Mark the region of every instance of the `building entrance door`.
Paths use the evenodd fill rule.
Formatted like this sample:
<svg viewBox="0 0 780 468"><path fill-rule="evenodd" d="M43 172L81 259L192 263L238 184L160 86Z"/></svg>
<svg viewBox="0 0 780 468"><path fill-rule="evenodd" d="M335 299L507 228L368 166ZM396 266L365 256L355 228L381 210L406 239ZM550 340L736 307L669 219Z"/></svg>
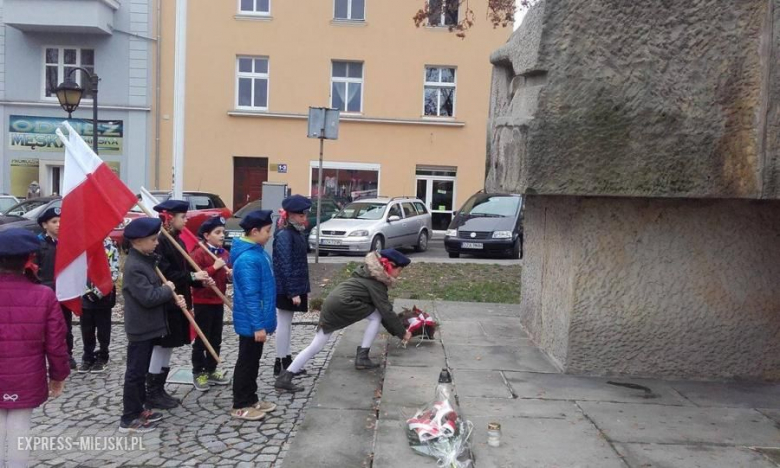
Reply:
<svg viewBox="0 0 780 468"><path fill-rule="evenodd" d="M268 180L268 158L252 157L234 157L234 176L233 199L233 211L235 212L248 203L262 198L262 184Z"/></svg>
<svg viewBox="0 0 780 468"><path fill-rule="evenodd" d="M416 179L417 197L423 201L431 212L432 216L432 222L434 231L445 231L452 219L455 208L454 204L456 195L456 168L424 167L418 166Z"/></svg>

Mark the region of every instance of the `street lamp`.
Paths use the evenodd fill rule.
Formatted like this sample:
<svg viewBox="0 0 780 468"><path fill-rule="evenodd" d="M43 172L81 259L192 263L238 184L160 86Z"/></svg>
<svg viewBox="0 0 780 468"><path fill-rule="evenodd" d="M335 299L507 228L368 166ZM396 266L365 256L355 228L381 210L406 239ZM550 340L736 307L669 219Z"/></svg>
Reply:
<svg viewBox="0 0 780 468"><path fill-rule="evenodd" d="M78 107L83 96L84 90L72 77L73 73L78 70L86 74L91 84L91 90L93 103L93 139L92 143L93 151L98 155L98 86L99 78L97 74L91 73L86 69L79 67L74 67L67 75L65 81L59 84L54 90L61 106L68 114L70 119L73 113Z"/></svg>

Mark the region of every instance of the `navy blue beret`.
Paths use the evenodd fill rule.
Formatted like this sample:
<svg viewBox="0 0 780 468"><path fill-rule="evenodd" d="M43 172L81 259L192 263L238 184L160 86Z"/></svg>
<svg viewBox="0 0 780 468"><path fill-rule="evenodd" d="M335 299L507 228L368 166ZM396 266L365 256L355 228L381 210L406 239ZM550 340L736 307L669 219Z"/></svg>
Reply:
<svg viewBox="0 0 780 468"><path fill-rule="evenodd" d="M0 256L21 256L39 250L40 246L40 239L34 234L26 229L18 228L10 228L0 233Z"/></svg>
<svg viewBox="0 0 780 468"><path fill-rule="evenodd" d="M303 196L299 195L293 195L283 200L282 204L282 208L286 211L290 213L303 213L311 208L312 202L307 198Z"/></svg>
<svg viewBox="0 0 780 468"><path fill-rule="evenodd" d="M41 225L55 217L61 217L61 207L50 207L41 214L37 219L37 224Z"/></svg>
<svg viewBox="0 0 780 468"><path fill-rule="evenodd" d="M261 228L272 223L272 212L269 210L255 210L245 215L241 220L239 224L242 229L246 232L254 228Z"/></svg>
<svg viewBox="0 0 780 468"><path fill-rule="evenodd" d="M153 208L155 211L160 212L166 211L169 213L186 213L189 208L189 204L187 201L170 199L157 205Z"/></svg>
<svg viewBox="0 0 780 468"><path fill-rule="evenodd" d="M208 219L202 223L199 229L198 233L201 237L205 234L209 233L218 227L225 226L226 222L224 217L218 216L213 216Z"/></svg>
<svg viewBox="0 0 780 468"><path fill-rule="evenodd" d="M378 252L382 257L386 258L398 266L403 267L407 266L411 263L411 259L406 256L400 252L394 249L385 249Z"/></svg>
<svg viewBox="0 0 780 468"><path fill-rule="evenodd" d="M127 225L124 230L124 237L129 240L134 239L140 239L154 235L160 232L162 221L157 218L140 217L142 218L136 218Z"/></svg>

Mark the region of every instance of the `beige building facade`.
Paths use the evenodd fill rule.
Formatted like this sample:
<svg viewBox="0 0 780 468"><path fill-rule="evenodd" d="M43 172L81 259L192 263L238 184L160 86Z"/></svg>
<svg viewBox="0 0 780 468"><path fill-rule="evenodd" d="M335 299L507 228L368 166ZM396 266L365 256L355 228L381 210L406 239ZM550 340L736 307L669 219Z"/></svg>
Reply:
<svg viewBox="0 0 780 468"><path fill-rule="evenodd" d="M421 5L421 0L192 0L188 7L184 189L217 192L233 210L262 197L262 181L285 182L295 194L316 195L319 141L306 138L308 107L339 107L342 111L339 140L325 142L324 196L343 202L370 195L389 196L414 195L424 199L434 214L435 229L446 229L452 211L484 186L486 132L491 76L490 52L505 42L512 30L494 27L481 19L462 41L444 27L415 27L411 18ZM161 78L159 162L150 177L162 188L170 187L172 161L175 1L164 1L161 16Z"/></svg>

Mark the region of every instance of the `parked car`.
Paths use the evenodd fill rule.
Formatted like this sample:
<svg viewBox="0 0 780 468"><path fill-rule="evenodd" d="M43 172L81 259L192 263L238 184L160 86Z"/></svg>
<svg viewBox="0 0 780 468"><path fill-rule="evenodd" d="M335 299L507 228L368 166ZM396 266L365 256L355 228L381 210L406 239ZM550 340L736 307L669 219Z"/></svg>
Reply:
<svg viewBox="0 0 780 468"><path fill-rule="evenodd" d="M412 246L418 251L426 251L432 232L432 221L431 214L422 201L416 198L395 197L390 199L384 198L363 199L348 204L330 219L312 230L309 236L309 248L315 249L317 229L320 229L320 252L324 254L343 252L344 253L364 253L385 248L395 248L405 246Z"/></svg>
<svg viewBox="0 0 780 468"><path fill-rule="evenodd" d="M0 196L0 215L1 215L10 208L19 203L19 201L16 197L11 195L4 194Z"/></svg>
<svg viewBox="0 0 780 468"><path fill-rule="evenodd" d="M445 234L444 244L450 258L458 258L462 252L475 255L502 254L514 259L522 258L523 238L522 218L523 208L523 198L519 195L479 192L468 199L460 210L456 213Z"/></svg>
<svg viewBox="0 0 780 468"><path fill-rule="evenodd" d="M228 250L232 244L232 239L239 237L244 233L239 224L242 217L247 213L262 208L262 200L255 200L236 211L232 217L226 220L226 229L225 246ZM339 211L339 207L333 199L323 199L322 204L321 217L324 221L330 219L333 215ZM317 225L316 214L318 200L314 198L311 210L309 212L307 218L308 223L303 235L307 237L313 228Z"/></svg>
<svg viewBox="0 0 780 468"><path fill-rule="evenodd" d="M19 227L26 229L36 234L42 232L42 228L38 225L37 220L38 216L50 207L62 207L62 200L60 197L45 197L25 200L10 208L6 215L0 216L0 232L6 229Z"/></svg>
<svg viewBox="0 0 780 468"><path fill-rule="evenodd" d="M198 229L203 222L210 217L215 216L221 216L227 219L232 216L232 212L226 206L219 196L211 193L194 191L187 191L182 194L184 200L188 201L190 205L187 215L187 227L193 234L197 234ZM146 216L144 212L136 205L125 216L124 221L111 232L110 236L117 244L122 243L124 227L135 218ZM171 192L165 191L150 191L151 194L161 202L171 198ZM154 207L146 207L151 209Z"/></svg>

